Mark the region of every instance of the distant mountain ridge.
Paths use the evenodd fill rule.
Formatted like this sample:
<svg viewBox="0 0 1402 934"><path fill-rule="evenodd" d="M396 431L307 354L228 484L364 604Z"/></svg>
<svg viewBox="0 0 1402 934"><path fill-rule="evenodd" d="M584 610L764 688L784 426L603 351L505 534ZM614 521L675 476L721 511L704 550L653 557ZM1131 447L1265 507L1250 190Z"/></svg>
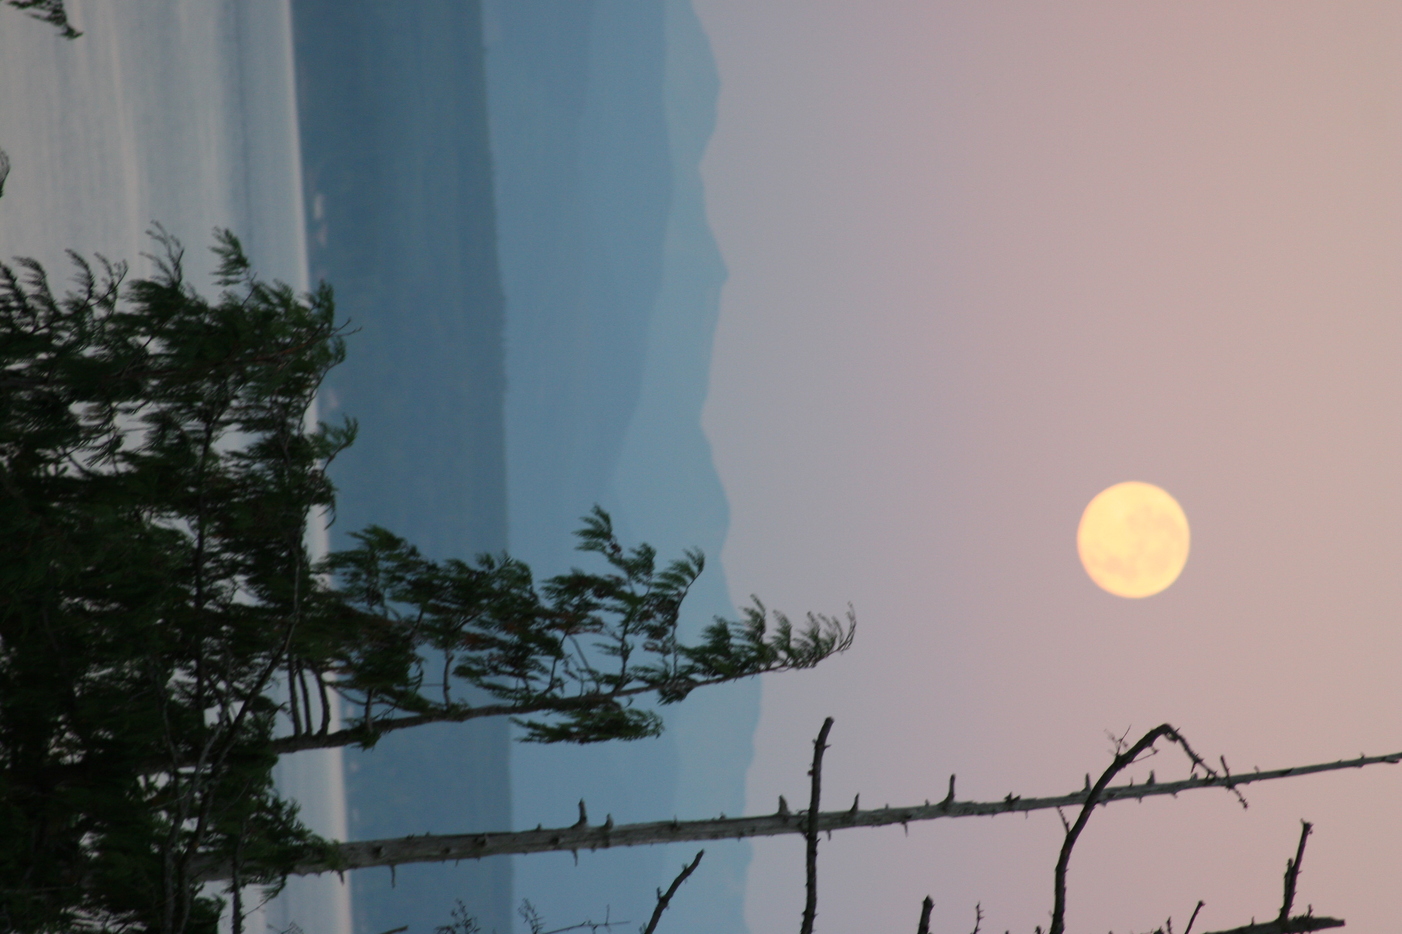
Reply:
<svg viewBox="0 0 1402 934"><path fill-rule="evenodd" d="M607 0L562 5L544 0L487 0L484 6L491 133L496 179L499 245L506 298L506 432L510 550L546 574L577 564L569 534L595 501L611 511L626 540L650 542L663 558L700 546L713 560L687 602L687 624L696 627L733 612L718 559L728 524L728 509L700 422L725 269L706 221L699 163L714 126L718 78L705 34L686 0L652 4ZM564 822L582 794L593 815L623 821L740 812L758 705L758 684L700 691L677 708L664 708L669 732L657 740L570 749L513 747L513 822L517 827ZM516 888L554 925L590 918L648 916L655 887L669 882L686 853L658 849L563 856L517 859ZM666 921L668 931L743 931L743 893L749 846L713 846Z"/></svg>
<svg viewBox="0 0 1402 934"><path fill-rule="evenodd" d="M570 532L594 502L611 510L625 539L655 544L663 558L700 546L712 561L687 602L686 625L696 628L732 611L719 559L729 513L700 423L724 267L706 222L698 165L714 125L718 81L707 40L687 0L640 4L626 0L485 0L484 4L426 0L412 14L373 0L293 0L311 277L331 281L354 328L347 360L325 388L322 418L347 413L361 420L361 441L332 467L341 495L332 544L368 522L384 523L437 557L508 548L545 576L578 562ZM669 732L657 741L568 748L510 746L506 724L449 725L388 738L370 753L348 752L349 827L354 838L572 821L581 794L595 819L635 820L741 812L760 688L753 683L703 691L665 711ZM461 897L489 931L520 930L514 907L526 896L553 926L604 917L645 920L657 885L665 885L690 851L655 849L521 859L357 874L351 882L356 931L372 934L403 925L431 931ZM714 845L666 919L667 931L742 931L748 843Z"/></svg>

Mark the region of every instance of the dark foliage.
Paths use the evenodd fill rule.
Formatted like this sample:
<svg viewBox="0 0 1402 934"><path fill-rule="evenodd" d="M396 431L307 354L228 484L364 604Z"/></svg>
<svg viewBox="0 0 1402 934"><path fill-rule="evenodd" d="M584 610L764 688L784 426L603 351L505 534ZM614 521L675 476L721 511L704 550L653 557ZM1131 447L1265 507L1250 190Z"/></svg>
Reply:
<svg viewBox="0 0 1402 934"><path fill-rule="evenodd" d="M232 234L217 234L219 300L209 303L185 283L180 245L158 229L155 276L124 285L125 266L78 258L75 289L59 297L33 260L0 267L0 930L214 931L221 902L199 892L200 867L231 865L236 883L280 884L294 863L335 858L276 793L271 777L278 755L306 748L372 743L387 730L494 715L515 716L529 740L585 742L653 736L662 728L657 712L634 705L646 694L671 704L701 685L811 664L851 644L851 626L815 616L802 633L756 604L739 623L716 621L694 647L678 640L679 607L703 565L697 552L658 569L652 549L619 546L606 514L596 509L580 532L581 549L604 559L606 573L571 572L536 584L528 567L504 555L434 563L383 528L361 531L356 548L314 563L307 547L309 525L335 506L325 465L354 439L356 425L307 424L317 388L344 352L329 287L299 298L287 285L258 281ZM337 727L338 696L355 711L345 728Z"/></svg>
<svg viewBox="0 0 1402 934"><path fill-rule="evenodd" d="M124 267L103 262L97 271L77 257L77 290L56 298L37 263L0 268L0 738L0 924L17 929L212 930L219 907L186 878L192 857L213 851L251 867L248 878L276 880L277 871L318 845L272 788L270 738L279 705L269 696L284 646L317 597L302 541L308 513L331 503L331 488L319 466L350 439L350 429L303 431L302 418L326 369L341 358L328 290L302 304L287 287L257 283L232 235L219 238L221 299L208 304L183 283L179 245L161 232L157 276L133 283L119 301ZM244 442L235 450L220 450L235 433Z"/></svg>
<svg viewBox="0 0 1402 934"><path fill-rule="evenodd" d="M854 624L814 615L799 633L782 613L769 614L757 600L739 623L716 619L693 646L678 640L679 615L684 598L705 564L700 552L692 552L659 570L653 549L644 545L626 551L615 538L609 515L596 507L577 534L581 551L601 555L609 569L600 575L576 569L535 585L529 567L508 557L480 556L475 563L428 561L401 539L375 526L355 535L359 548L331 555L325 566L336 574L353 613L335 628L342 641L333 650L339 675L333 686L358 713L345 731L300 740L309 746L354 738L367 745L387 731L434 721L508 714L523 728L526 741L584 743L658 735L663 725L656 711L629 706L638 695L653 694L663 705L682 700L695 688L768 672L809 667L851 645Z"/></svg>
<svg viewBox="0 0 1402 934"><path fill-rule="evenodd" d="M32 16L55 27L64 39L76 39L83 34L74 28L69 21L63 0L4 0L12 7L26 11Z"/></svg>

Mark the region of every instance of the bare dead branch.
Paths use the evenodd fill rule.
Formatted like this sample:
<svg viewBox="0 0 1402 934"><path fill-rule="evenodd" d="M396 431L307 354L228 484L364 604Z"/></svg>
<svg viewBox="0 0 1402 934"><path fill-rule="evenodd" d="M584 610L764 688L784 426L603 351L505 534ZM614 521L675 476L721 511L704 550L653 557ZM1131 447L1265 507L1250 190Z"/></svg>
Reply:
<svg viewBox="0 0 1402 934"><path fill-rule="evenodd" d="M1282 926L1278 919L1258 924L1251 924L1223 931L1211 932L1211 934L1298 934L1345 926L1345 920L1321 916L1303 915L1289 919L1286 925Z"/></svg>
<svg viewBox="0 0 1402 934"><path fill-rule="evenodd" d="M1302 820L1302 830L1294 859L1288 860L1284 878L1284 890L1282 906L1277 921L1283 928L1290 919L1290 913L1293 906L1300 866L1308 837L1312 829L1312 825L1308 822Z"/></svg>
<svg viewBox="0 0 1402 934"><path fill-rule="evenodd" d="M817 892L817 858L819 838L819 826L822 759L827 748L827 739L834 722L832 717L827 716L814 743L813 762L809 773L811 780L810 800L805 819L806 857L806 899L800 934L812 934L816 916ZM852 814L858 813L854 804Z"/></svg>
<svg viewBox="0 0 1402 934"><path fill-rule="evenodd" d="M923 899L920 918L917 931L917 934L930 934L929 926L932 912L934 905L932 898L928 895Z"/></svg>
<svg viewBox="0 0 1402 934"><path fill-rule="evenodd" d="M1194 923L1202 907L1204 907L1205 902L1199 900L1183 933L1184 934L1190 934Z"/></svg>
<svg viewBox="0 0 1402 934"><path fill-rule="evenodd" d="M1199 768L1210 778L1217 777L1217 773L1202 760L1175 728L1168 724L1162 724L1146 733L1132 745L1126 745L1125 736L1111 737L1116 754L1111 764L1087 792L1080 813L1075 822L1066 829L1064 840L1054 872L1054 903L1048 934L1065 934L1066 876L1072 851L1096 806L1100 804L1105 791L1115 776L1147 754L1152 755L1155 743L1164 738L1180 746L1191 761L1194 772ZM1145 784L1141 788L1157 788L1156 784Z"/></svg>
<svg viewBox="0 0 1402 934"><path fill-rule="evenodd" d="M648 924L643 928L641 934L654 934L658 924L663 914L668 907L671 899L682 885L698 866L705 853L704 849L697 853L692 862L684 867L679 874L673 881L665 893L659 888L657 892L657 903Z"/></svg>
<svg viewBox="0 0 1402 934"><path fill-rule="evenodd" d="M1279 915L1269 922L1253 923L1225 931L1214 932L1214 934L1297 934L1344 926L1345 922L1341 919L1314 916L1311 909L1305 914L1291 917L1289 913L1294 901L1300 868L1307 839L1313 828L1309 822L1302 821L1302 829L1295 857L1288 860L1285 874L1283 903Z"/></svg>
<svg viewBox="0 0 1402 934"><path fill-rule="evenodd" d="M806 832L806 820L795 820L792 813L683 821L676 820L617 825L606 832L598 826L547 828L525 831L430 835L338 843L329 858L296 865L292 874L304 875L419 862L455 861L500 855L606 849L615 847L798 834ZM1013 796L985 802L947 800L923 805L823 812L818 814L818 830L828 832L859 827L879 827L939 819L1019 813L1085 805L1090 788L1064 795L1040 798ZM1105 787L1097 801L1102 806L1114 801L1135 800L1209 788L1235 789L1250 784L1402 761L1402 752L1234 775L1194 775L1182 781ZM193 868L201 881L223 881L229 878L228 866L204 864Z"/></svg>

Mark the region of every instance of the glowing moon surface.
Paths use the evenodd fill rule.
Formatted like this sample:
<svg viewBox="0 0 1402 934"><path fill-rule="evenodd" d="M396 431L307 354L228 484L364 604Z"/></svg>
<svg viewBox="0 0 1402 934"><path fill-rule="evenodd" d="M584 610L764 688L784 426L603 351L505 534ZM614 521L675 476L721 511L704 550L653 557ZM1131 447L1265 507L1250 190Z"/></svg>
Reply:
<svg viewBox="0 0 1402 934"><path fill-rule="evenodd" d="M1163 489L1148 483L1130 481L1111 486L1093 498L1082 515L1077 533L1077 547L1081 562L1092 581L1111 594L1128 598L1143 598L1162 592L1176 580L1184 567L1189 553L1189 528L1186 516L1177 501Z"/></svg>

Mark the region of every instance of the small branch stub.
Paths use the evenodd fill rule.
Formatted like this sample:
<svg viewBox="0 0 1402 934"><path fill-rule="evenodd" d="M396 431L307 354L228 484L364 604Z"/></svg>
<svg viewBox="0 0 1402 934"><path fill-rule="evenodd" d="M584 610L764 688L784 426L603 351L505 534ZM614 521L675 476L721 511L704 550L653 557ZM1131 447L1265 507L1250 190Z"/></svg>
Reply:
<svg viewBox="0 0 1402 934"><path fill-rule="evenodd" d="M930 934L930 921L934 903L931 897L927 895L923 900L917 934Z"/></svg>

